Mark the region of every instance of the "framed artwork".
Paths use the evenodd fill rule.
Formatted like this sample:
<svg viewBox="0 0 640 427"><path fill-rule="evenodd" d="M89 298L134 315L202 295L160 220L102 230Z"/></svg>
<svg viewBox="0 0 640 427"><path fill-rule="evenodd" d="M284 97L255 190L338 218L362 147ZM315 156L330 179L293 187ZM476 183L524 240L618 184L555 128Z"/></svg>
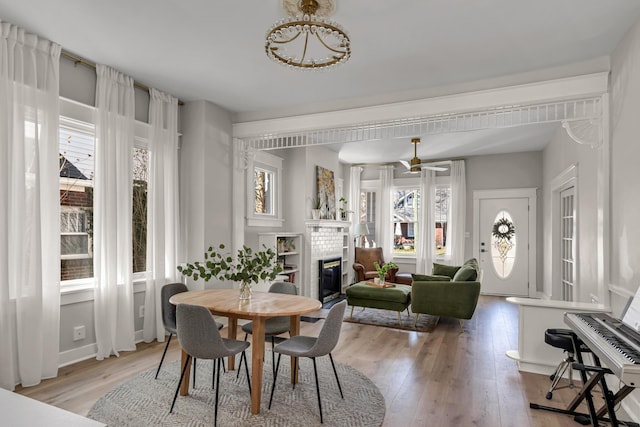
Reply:
<svg viewBox="0 0 640 427"><path fill-rule="evenodd" d="M334 172L320 166L316 166L317 182L317 196L322 205L321 214L321 219L328 219L332 220L335 219L336 211L335 185L334 178Z"/></svg>

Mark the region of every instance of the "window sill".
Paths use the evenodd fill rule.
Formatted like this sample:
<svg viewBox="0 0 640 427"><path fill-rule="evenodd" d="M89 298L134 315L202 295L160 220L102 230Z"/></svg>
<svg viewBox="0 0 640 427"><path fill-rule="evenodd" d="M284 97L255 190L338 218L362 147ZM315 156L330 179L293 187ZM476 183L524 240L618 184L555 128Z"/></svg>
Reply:
<svg viewBox="0 0 640 427"><path fill-rule="evenodd" d="M60 293L61 296L60 301L61 306L85 302L94 300L94 286L93 279L81 279L83 280L69 281L73 283L66 284L61 286ZM134 278L133 285L133 293L145 292L146 282L146 278L138 279Z"/></svg>
<svg viewBox="0 0 640 427"><path fill-rule="evenodd" d="M247 226L270 227L282 227L284 223L284 220L279 218L247 218Z"/></svg>

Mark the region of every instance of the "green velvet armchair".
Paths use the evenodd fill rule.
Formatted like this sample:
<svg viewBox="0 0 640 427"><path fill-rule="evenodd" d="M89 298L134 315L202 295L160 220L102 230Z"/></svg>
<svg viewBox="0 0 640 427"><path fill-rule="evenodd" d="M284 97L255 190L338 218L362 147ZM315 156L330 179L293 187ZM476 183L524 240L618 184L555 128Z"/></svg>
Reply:
<svg viewBox="0 0 640 427"><path fill-rule="evenodd" d="M461 331L464 331L463 319L471 319L476 308L480 292L482 276L482 270L471 277L467 276L465 280L458 280L464 277L436 276L423 276L415 275L411 292L411 308L415 316L416 325L419 314L427 314L439 316L458 318Z"/></svg>

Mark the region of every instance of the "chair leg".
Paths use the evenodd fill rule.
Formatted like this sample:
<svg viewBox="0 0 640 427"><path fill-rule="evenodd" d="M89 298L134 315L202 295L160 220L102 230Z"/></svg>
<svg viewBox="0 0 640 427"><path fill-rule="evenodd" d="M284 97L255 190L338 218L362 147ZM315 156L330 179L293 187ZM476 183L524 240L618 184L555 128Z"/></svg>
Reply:
<svg viewBox="0 0 640 427"><path fill-rule="evenodd" d="M281 354L278 354L278 358L274 375L271 393L270 396L269 404L268 409L271 409L272 401L276 384L276 381L280 363Z"/></svg>
<svg viewBox="0 0 640 427"><path fill-rule="evenodd" d="M462 333L466 332L464 330L464 324L462 319L458 319L459 323L460 332Z"/></svg>
<svg viewBox="0 0 640 427"><path fill-rule="evenodd" d="M217 373L216 377L217 377L215 402L214 419L214 427L218 426L217 425L218 404L219 390L220 368L221 360L217 358L216 369Z"/></svg>
<svg viewBox="0 0 640 427"><path fill-rule="evenodd" d="M419 313L415 313L414 329L415 328L417 327L417 323L419 315Z"/></svg>
<svg viewBox="0 0 640 427"><path fill-rule="evenodd" d="M296 358L293 358L293 372L297 373L298 365L299 358L298 357L294 357ZM295 390L296 382L294 382L293 385L293 390Z"/></svg>
<svg viewBox="0 0 640 427"><path fill-rule="evenodd" d="M195 390L196 386L196 360L197 360L194 356L193 361L193 387Z"/></svg>
<svg viewBox="0 0 640 427"><path fill-rule="evenodd" d="M242 365L242 359L241 357L239 365L237 369L237 373L236 378L239 378L239 373L241 369ZM245 333L244 339L245 343L247 341L248 333Z"/></svg>
<svg viewBox="0 0 640 427"><path fill-rule="evenodd" d="M248 369L248 364L246 359L246 355L245 351L243 351L241 356L241 360L244 359L245 365L245 371L246 373L250 397L252 393L251 382L250 377Z"/></svg>
<svg viewBox="0 0 640 427"><path fill-rule="evenodd" d="M156 380L157 378L159 373L165 357L173 334L169 334L169 337L165 346L161 360L158 367L155 377Z"/></svg>
<svg viewBox="0 0 640 427"><path fill-rule="evenodd" d="M319 387L319 383L317 371L316 360L314 356L312 359L313 363L314 371L316 386L318 401L320 416L321 425L323 423L323 419L322 408L320 392Z"/></svg>
<svg viewBox="0 0 640 427"><path fill-rule="evenodd" d="M275 346L275 338L272 334L271 338L272 350L272 371L274 374L275 370L275 353L273 350Z"/></svg>
<svg viewBox="0 0 640 427"><path fill-rule="evenodd" d="M332 365L335 376L339 389L342 399L344 399L344 397L340 382L338 376L336 368L331 353L329 353L329 357Z"/></svg>
<svg viewBox="0 0 640 427"><path fill-rule="evenodd" d="M217 359L214 359L213 361L212 374L212 390L215 388L216 374Z"/></svg>
<svg viewBox="0 0 640 427"><path fill-rule="evenodd" d="M353 313L355 306L353 305L352 304L351 309L350 317L352 320L353 316Z"/></svg>
<svg viewBox="0 0 640 427"><path fill-rule="evenodd" d="M187 355L184 366L181 373L180 379L178 383L172 404L170 409L170 413L172 413L175 404L180 388L182 381L186 372L187 367L189 363L191 356Z"/></svg>
<svg viewBox="0 0 640 427"><path fill-rule="evenodd" d="M397 313L399 326L402 326L401 313L399 310Z"/></svg>

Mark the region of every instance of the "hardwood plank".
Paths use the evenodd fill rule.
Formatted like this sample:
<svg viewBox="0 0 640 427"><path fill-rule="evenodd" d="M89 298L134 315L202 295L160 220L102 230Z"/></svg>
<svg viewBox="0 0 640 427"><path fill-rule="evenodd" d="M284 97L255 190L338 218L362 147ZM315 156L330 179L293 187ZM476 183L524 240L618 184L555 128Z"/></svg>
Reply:
<svg viewBox="0 0 640 427"><path fill-rule="evenodd" d="M475 315L471 320L465 321L465 333L460 333L456 319L442 318L432 334L350 323L343 323L340 341L333 354L335 360L352 366L370 378L379 388L385 397L387 411L383 425L388 427L433 425L438 426L468 425L491 426L572 427L576 425L572 417L528 408L530 402L563 408L571 401L577 390L565 388L554 392L552 401L544 398L550 383L549 376L519 372L515 363L505 356L505 351L517 346L518 312L501 297L481 296ZM103 361L87 360L60 369L58 377L29 388L18 387L17 392L84 416L97 399L115 386L142 371L157 367L165 343L138 344L136 352L123 352L119 358L112 357ZM300 334L317 335L324 322L320 321L315 323L301 322ZM179 360L180 352L177 340L173 340L168 351L166 361ZM327 310L320 310L309 315L325 315Z"/></svg>

